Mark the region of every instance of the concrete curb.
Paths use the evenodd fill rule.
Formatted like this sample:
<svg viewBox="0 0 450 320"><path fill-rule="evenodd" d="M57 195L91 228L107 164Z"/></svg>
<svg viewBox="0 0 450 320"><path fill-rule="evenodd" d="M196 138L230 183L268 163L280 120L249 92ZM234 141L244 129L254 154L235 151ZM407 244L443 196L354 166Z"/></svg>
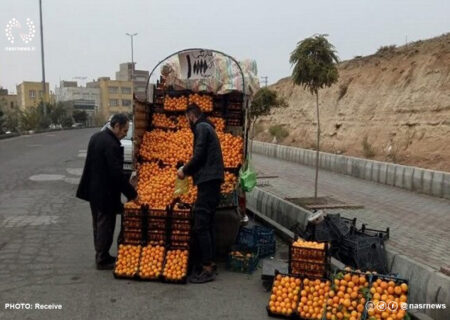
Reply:
<svg viewBox="0 0 450 320"><path fill-rule="evenodd" d="M442 273L412 259L396 252L388 245L386 251L389 272L398 274L403 278L408 279L410 288L409 299L409 303L416 304L445 304L447 308L450 308L450 278ZM251 211L259 218L265 222L270 224L275 228L282 238L287 240L293 239L294 235L289 229L296 225L302 228L306 228L307 218L312 214L309 211L290 203L283 199L273 194L256 187L253 191L247 194L247 207ZM448 320L447 314L448 310L437 310L429 309L422 312L410 312L416 319L423 319ZM342 263L335 259L332 262L332 267L337 268L342 268Z"/></svg>
<svg viewBox="0 0 450 320"><path fill-rule="evenodd" d="M371 181L389 185L408 190L443 198L450 199L450 173L408 166L353 157L321 152L320 153L319 166L323 169ZM267 156L311 166L315 166L315 151L311 150L256 141L253 141L253 152Z"/></svg>

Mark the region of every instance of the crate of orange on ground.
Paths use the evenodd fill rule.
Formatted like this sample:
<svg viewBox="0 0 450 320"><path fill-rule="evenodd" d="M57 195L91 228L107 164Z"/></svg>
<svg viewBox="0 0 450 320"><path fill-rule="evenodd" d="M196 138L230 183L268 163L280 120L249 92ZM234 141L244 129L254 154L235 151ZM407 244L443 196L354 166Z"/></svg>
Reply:
<svg viewBox="0 0 450 320"><path fill-rule="evenodd" d="M281 318L290 318L295 319L296 315L295 311L298 305L299 298L299 294L301 289L301 280L299 277L282 274L275 270L275 276L268 305L266 309L269 315L269 316Z"/></svg>
<svg viewBox="0 0 450 320"><path fill-rule="evenodd" d="M143 280L160 280L161 278L166 250L165 246L157 245L148 245L142 248L142 253L140 259L140 263L139 268L138 277Z"/></svg>
<svg viewBox="0 0 450 320"><path fill-rule="evenodd" d="M372 304L369 305L367 309L367 319L375 320L386 319L405 319L408 299L408 295L409 289L407 280L392 276L385 275L373 274L369 292L369 297ZM384 304L385 308L381 308L379 304Z"/></svg>
<svg viewBox="0 0 450 320"><path fill-rule="evenodd" d="M167 283L180 284L187 284L187 276L189 260L189 247L178 247L172 246L167 250L162 276L162 281Z"/></svg>
<svg viewBox="0 0 450 320"><path fill-rule="evenodd" d="M142 247L141 245L130 245L120 244L118 249L118 253L113 271L114 277L118 279L131 279L136 278L139 268L139 263Z"/></svg>
<svg viewBox="0 0 450 320"><path fill-rule="evenodd" d="M330 266L330 258L328 250L328 243L321 243L310 241L305 241L299 238L298 238L289 245L289 273L301 276L319 277L327 277Z"/></svg>
<svg viewBox="0 0 450 320"><path fill-rule="evenodd" d="M296 309L296 313L300 319L307 320L322 320L324 316L325 308L328 297L330 290L331 285L331 281L323 278L306 277L302 279L302 283L298 307Z"/></svg>
<svg viewBox="0 0 450 320"><path fill-rule="evenodd" d="M369 289L372 276L370 273L364 273L347 270L340 270L332 278L331 289L328 295L324 317L326 320L342 320L340 319L357 320L366 319L366 304L369 298Z"/></svg>

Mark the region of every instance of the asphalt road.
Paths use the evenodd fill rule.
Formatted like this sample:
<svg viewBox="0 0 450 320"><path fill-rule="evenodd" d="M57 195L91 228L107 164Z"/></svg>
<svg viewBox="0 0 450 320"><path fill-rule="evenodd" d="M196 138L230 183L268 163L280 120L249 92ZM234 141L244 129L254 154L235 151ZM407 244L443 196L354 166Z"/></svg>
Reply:
<svg viewBox="0 0 450 320"><path fill-rule="evenodd" d="M201 285L173 285L151 282L140 282L114 279L110 271L99 271L95 270L90 211L88 204L74 197L84 161L88 140L95 129L84 129L24 136L0 141L0 319L189 319L268 319L265 308L270 295L261 286L260 270L251 276L225 271L223 265L219 270L220 274L215 282ZM35 310L35 303L62 305L62 310ZM9 310L7 304L30 303L32 309Z"/></svg>

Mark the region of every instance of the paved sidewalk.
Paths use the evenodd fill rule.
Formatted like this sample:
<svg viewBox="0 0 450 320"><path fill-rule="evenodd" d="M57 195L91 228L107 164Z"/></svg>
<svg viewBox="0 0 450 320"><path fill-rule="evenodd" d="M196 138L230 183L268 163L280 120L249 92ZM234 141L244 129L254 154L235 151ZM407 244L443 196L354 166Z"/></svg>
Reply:
<svg viewBox="0 0 450 320"><path fill-rule="evenodd" d="M367 223L369 227L383 229L390 226L391 236L386 245L396 251L439 270L441 266L450 266L450 255L449 251L450 237L450 201L443 199L415 193L401 189L327 171L321 170L319 174L319 196L332 196L339 200L353 204L364 205L364 209L342 209L326 210L326 212L340 212L343 216L352 218L356 216L359 223ZM314 168L291 162L254 154L253 163L261 176L278 176L278 178L258 179L262 189L272 192L282 197L311 197L314 193Z"/></svg>

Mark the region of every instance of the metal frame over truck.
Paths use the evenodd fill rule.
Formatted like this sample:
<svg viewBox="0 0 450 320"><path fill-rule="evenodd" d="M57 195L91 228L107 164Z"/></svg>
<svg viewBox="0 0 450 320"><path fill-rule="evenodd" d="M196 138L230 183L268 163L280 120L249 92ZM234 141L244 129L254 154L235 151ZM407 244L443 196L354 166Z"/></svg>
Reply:
<svg viewBox="0 0 450 320"><path fill-rule="evenodd" d="M216 234L217 252L219 256L226 254L230 246L235 242L246 208L245 193L239 188L238 181L239 168L245 163L247 157L249 124L248 117L248 111L251 101L251 97L255 90L248 86L250 76L246 75L240 63L232 57L220 51L207 49L195 48L178 51L161 60L152 70L147 81L146 97L145 101L134 99L133 111L134 115L134 146L133 159L135 166L141 157L139 151L146 132L160 128L155 123L155 117L164 117L174 122L175 127L180 116L184 118L184 110L167 110L166 106L169 99L188 99L192 95L209 96L214 107L205 114L211 117L223 119L224 126L223 133L242 138L241 160L238 166L226 169L227 172L232 172L236 178L232 191L226 194L222 194L222 199L216 214ZM161 75L156 84L151 84L150 79L157 68L162 65ZM256 74L256 63L254 67Z"/></svg>

